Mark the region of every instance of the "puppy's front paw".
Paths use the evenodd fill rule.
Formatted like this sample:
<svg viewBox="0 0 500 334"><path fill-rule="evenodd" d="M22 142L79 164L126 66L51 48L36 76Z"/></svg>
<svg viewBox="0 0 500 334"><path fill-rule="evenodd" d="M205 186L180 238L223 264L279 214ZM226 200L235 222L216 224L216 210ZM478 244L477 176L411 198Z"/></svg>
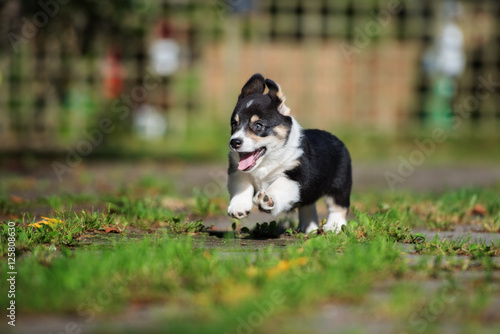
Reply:
<svg viewBox="0 0 500 334"><path fill-rule="evenodd" d="M229 207L228 208L228 215L232 217L237 219L241 219L247 217L250 212L252 208L252 202L244 201L240 199L236 198L233 198L230 203Z"/></svg>
<svg viewBox="0 0 500 334"><path fill-rule="evenodd" d="M267 213L271 213L275 206L275 203L271 195L270 195L263 190L260 190L254 197L254 201L255 205L259 208L259 210Z"/></svg>
<svg viewBox="0 0 500 334"><path fill-rule="evenodd" d="M335 233L339 233L342 229L342 226L346 225L346 221L345 218L341 217L336 217L336 219L335 220L331 219L329 219L323 227L323 231L331 231Z"/></svg>

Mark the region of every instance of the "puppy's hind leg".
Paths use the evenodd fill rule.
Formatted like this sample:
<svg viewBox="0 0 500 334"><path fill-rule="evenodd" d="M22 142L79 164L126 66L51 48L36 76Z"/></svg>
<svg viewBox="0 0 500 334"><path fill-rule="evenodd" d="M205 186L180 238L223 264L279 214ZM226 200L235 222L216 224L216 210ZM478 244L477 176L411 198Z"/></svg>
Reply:
<svg viewBox="0 0 500 334"><path fill-rule="evenodd" d="M299 230L304 233L309 233L319 228L318 223L318 218L316 210L316 205L315 203L311 205L305 206L299 208Z"/></svg>
<svg viewBox="0 0 500 334"><path fill-rule="evenodd" d="M348 209L348 207L345 207L336 203L335 199L331 196L325 196L325 200L327 205L328 211L328 218L326 224L322 227L326 231L332 231L337 233L340 232L343 225L346 225L346 220Z"/></svg>

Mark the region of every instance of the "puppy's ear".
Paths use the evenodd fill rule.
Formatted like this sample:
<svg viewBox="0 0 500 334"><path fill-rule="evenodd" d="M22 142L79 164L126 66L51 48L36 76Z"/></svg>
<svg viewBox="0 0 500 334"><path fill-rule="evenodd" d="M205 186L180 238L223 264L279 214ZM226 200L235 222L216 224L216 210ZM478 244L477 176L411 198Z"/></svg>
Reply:
<svg viewBox="0 0 500 334"><path fill-rule="evenodd" d="M287 107L284 102L285 102L286 98L282 93L280 85L276 83L270 79L266 79L265 82L269 90L268 94L271 98L278 106L278 110L282 115L286 116L290 116L290 108Z"/></svg>
<svg viewBox="0 0 500 334"><path fill-rule="evenodd" d="M257 73L252 76L243 87L241 91L241 93L238 98L238 101L250 95L257 94L263 94L265 89L265 82L264 78L261 74Z"/></svg>

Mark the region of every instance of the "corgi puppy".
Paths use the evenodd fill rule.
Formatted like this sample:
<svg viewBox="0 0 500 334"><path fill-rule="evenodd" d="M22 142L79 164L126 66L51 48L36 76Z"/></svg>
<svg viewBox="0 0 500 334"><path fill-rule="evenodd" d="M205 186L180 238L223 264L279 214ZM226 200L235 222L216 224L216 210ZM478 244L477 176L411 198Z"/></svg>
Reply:
<svg viewBox="0 0 500 334"><path fill-rule="evenodd" d="M328 210L328 218L322 230L337 232L346 224L346 216L349 210L352 181L351 159L348 150L338 138L327 132L319 130L304 130L290 114L290 110L285 104L285 99L279 85L270 79L266 79L260 74L254 74L243 87L231 117L231 129L228 177L228 189L231 197L227 215L240 220L250 214L254 204L261 211L276 215L299 208L299 230L306 234L319 228L315 202L321 197L325 198ZM268 93L263 94L267 85Z"/></svg>

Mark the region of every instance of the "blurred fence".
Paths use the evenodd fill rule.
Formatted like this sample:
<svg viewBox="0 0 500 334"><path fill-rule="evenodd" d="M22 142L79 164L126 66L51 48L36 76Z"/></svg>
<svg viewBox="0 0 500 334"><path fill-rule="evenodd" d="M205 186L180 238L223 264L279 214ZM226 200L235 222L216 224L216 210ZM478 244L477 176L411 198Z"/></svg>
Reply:
<svg viewBox="0 0 500 334"><path fill-rule="evenodd" d="M87 136L97 142L101 135L127 139L141 121L136 115L149 113L140 107L148 104L159 116L148 123L166 119L168 132L185 131L191 118L224 120L230 113L242 84L255 72L260 72L281 84L293 113L306 125L329 129L349 126L387 131L404 131L409 126L429 125L447 127L454 117L461 117L463 126L494 130L500 123L500 3L496 1L430 1L277 0L151 1L131 0L122 2L81 0L77 2L52 0L33 2L12 0L1 2L0 87L0 151L36 150L57 152ZM173 39L179 47L178 65L171 75L159 74L154 70L153 47L157 40ZM445 70L453 62L464 64L457 69Z"/></svg>

